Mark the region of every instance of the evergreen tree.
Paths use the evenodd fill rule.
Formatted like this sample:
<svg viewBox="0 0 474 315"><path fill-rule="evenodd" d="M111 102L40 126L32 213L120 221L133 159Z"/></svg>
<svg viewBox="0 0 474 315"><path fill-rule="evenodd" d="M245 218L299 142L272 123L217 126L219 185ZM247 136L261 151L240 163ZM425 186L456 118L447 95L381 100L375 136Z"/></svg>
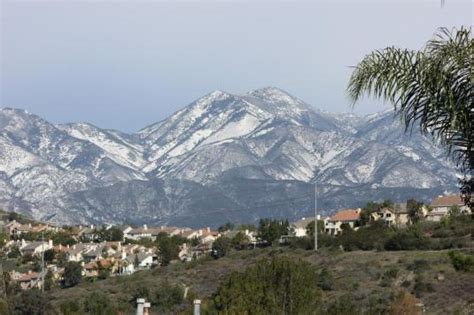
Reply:
<svg viewBox="0 0 474 315"><path fill-rule="evenodd" d="M79 263L75 262L69 262L65 265L64 272L64 286L67 287L72 287L80 283L80 282L82 278L82 267Z"/></svg>

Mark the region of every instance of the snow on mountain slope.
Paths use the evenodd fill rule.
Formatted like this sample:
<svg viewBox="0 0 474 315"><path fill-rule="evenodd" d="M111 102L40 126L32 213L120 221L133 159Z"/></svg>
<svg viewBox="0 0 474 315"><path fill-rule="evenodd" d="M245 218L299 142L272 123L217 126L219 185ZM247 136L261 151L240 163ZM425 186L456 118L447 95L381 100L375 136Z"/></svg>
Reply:
<svg viewBox="0 0 474 315"><path fill-rule="evenodd" d="M321 130L329 130L336 127L330 121L325 119L314 111L309 105L277 88L265 88L253 91L243 96L231 95L221 91L215 91L192 103L184 110L179 111L168 119L143 129L139 133L152 151L148 156L151 161L143 170L148 173L156 174L161 177L165 177L169 174L178 175L187 179L195 177L196 181L217 176L219 172L203 173L207 168L201 168L203 174L197 174L192 170L186 172L186 164L192 169L200 169L191 163L189 155L194 156L193 161L211 159L203 152L213 152L217 150L209 147L215 145L224 145L224 149L219 150L220 154L227 148L236 148L225 144L230 141L239 142L252 136L259 136L255 132L270 124L277 125L307 126ZM303 180L311 179L312 170L299 170L300 165L290 157L294 174L280 174L273 169L272 173L275 178L284 179L289 178ZM219 171L225 171L232 167L239 167L258 159L258 155L252 158L244 159L248 162L226 162L233 159L231 153L223 155L229 158L219 163ZM240 146L243 152L235 153L239 156L248 156L249 152L244 142ZM200 151L197 156L194 151ZM173 170L174 167L180 171Z"/></svg>
<svg viewBox="0 0 474 315"><path fill-rule="evenodd" d="M0 170L5 173L10 184L17 188L16 195L30 201L36 201L51 195L60 195L72 191L124 181L144 178L143 174L130 168L120 165L111 160L104 151L92 143L75 138L39 117L20 110L3 107L0 111Z"/></svg>
<svg viewBox="0 0 474 315"><path fill-rule="evenodd" d="M56 126L34 115L18 109L0 108L0 206L57 222L103 222L114 223L131 222L208 224L215 225L228 220L252 220L272 214L296 218L312 208L312 183L317 182L321 189L321 205L327 209L358 206L368 198L375 200L390 198L399 201L412 196L424 200L456 186L456 171L443 149L418 133L406 134L403 127L390 110L364 117L347 114L332 114L316 110L304 102L280 89L268 87L239 96L217 90L204 96L164 120L146 127L134 134L102 129L87 123L75 123ZM197 215L199 221L189 219Z"/></svg>
<svg viewBox="0 0 474 315"><path fill-rule="evenodd" d="M117 132L101 129L87 123L71 123L73 124L57 125L58 128L66 132L71 136L94 144L104 150L109 158L119 164L138 170L144 166L146 162L143 156L144 150L143 146L137 141L132 141L122 136Z"/></svg>

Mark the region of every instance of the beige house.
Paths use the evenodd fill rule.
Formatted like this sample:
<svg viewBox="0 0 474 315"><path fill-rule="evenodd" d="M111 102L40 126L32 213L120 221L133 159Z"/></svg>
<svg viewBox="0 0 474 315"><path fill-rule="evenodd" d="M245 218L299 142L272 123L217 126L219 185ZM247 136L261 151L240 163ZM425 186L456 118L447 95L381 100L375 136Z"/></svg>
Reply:
<svg viewBox="0 0 474 315"><path fill-rule="evenodd" d="M378 211L371 213L370 217L371 221L384 220L387 226L401 226L409 224L409 216L407 208L405 203L398 203L393 206L393 208L389 208L387 207L383 208Z"/></svg>
<svg viewBox="0 0 474 315"><path fill-rule="evenodd" d="M345 209L338 212L329 219L330 220L325 221L325 233L332 235L337 235L342 232L342 225L347 224L350 228L354 229L356 227L356 223L358 223L360 219L360 215L361 209L360 208L356 209Z"/></svg>
<svg viewBox="0 0 474 315"><path fill-rule="evenodd" d="M37 272L32 272L31 270L26 273L21 273L14 271L10 272L10 276L13 281L17 282L22 290L26 290L35 288L40 289L42 286L41 278L41 274Z"/></svg>
<svg viewBox="0 0 474 315"><path fill-rule="evenodd" d="M454 206L458 206L462 213L470 213L470 209L465 205L463 201L459 195L447 195L443 196L440 196L434 199L430 206L432 211L429 211L425 220L438 222L444 217L448 215L450 210Z"/></svg>
<svg viewBox="0 0 474 315"><path fill-rule="evenodd" d="M24 255L38 256L43 253L43 252L53 248L53 244L52 240L44 241L46 242L38 241L30 242L26 242L22 239L20 250L21 254Z"/></svg>
<svg viewBox="0 0 474 315"><path fill-rule="evenodd" d="M144 238L148 238L154 241L160 233L165 233L169 235L169 236L178 235L190 230L189 228L165 227L167 226L155 227L148 227L147 225L143 225L143 227L137 228L128 229L124 230L124 238L128 239L137 240Z"/></svg>

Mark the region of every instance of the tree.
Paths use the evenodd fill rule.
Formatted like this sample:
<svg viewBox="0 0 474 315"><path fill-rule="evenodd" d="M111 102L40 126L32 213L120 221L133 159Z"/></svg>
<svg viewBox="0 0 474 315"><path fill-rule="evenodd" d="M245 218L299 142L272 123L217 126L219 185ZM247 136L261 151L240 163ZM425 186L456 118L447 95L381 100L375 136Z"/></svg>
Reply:
<svg viewBox="0 0 474 315"><path fill-rule="evenodd" d="M212 248L212 253L213 257L218 258L225 256L230 249L231 247L231 241L229 238L221 236L214 241Z"/></svg>
<svg viewBox="0 0 474 315"><path fill-rule="evenodd" d="M44 252L44 258L45 262L49 262L50 263L54 260L55 256L55 252L54 249L49 249Z"/></svg>
<svg viewBox="0 0 474 315"><path fill-rule="evenodd" d="M314 220L310 222L309 222L306 227L306 231L307 235L311 238L314 238L314 227L315 225ZM325 224L323 220L318 220L318 235L321 235L319 234L324 233L325 228Z"/></svg>
<svg viewBox="0 0 474 315"><path fill-rule="evenodd" d="M17 258L21 256L21 253L18 246L14 245L16 246L13 246L10 250L7 255L8 258Z"/></svg>
<svg viewBox="0 0 474 315"><path fill-rule="evenodd" d="M356 66L348 85L348 92L354 103L367 93L386 100L392 103L397 113L405 123L406 130L419 125L422 134L429 134L447 146L448 152L465 175L460 187L465 203L472 207L471 200L471 194L474 183L474 93L472 73L472 66L474 51L474 41L471 36L471 28L463 28L451 32L445 28L441 28L435 38L429 41L423 50L415 51L390 47L370 53Z"/></svg>
<svg viewBox="0 0 474 315"><path fill-rule="evenodd" d="M228 222L218 228L218 232L222 232L221 233L226 231L233 230L234 228L234 224L230 222Z"/></svg>
<svg viewBox="0 0 474 315"><path fill-rule="evenodd" d="M74 238L70 233L62 231L58 231L60 232L53 233L49 238L53 241L54 244L60 244L64 246L68 246L67 245L71 246L77 243L76 239L74 239Z"/></svg>
<svg viewBox="0 0 474 315"><path fill-rule="evenodd" d="M50 270L49 269L45 276L44 289L47 291L51 290L54 285L54 283L53 272Z"/></svg>
<svg viewBox="0 0 474 315"><path fill-rule="evenodd" d="M368 202L362 209L360 216L360 220L362 225L365 225L369 223L371 214L380 210L384 208L393 208L393 202L390 200L386 200L381 203L375 202Z"/></svg>
<svg viewBox="0 0 474 315"><path fill-rule="evenodd" d="M259 222L258 233L258 237L262 240L272 243L279 239L283 235L287 235L289 232L289 224L288 220L281 220L261 219Z"/></svg>
<svg viewBox="0 0 474 315"><path fill-rule="evenodd" d="M64 286L67 287L72 287L80 283L80 282L82 278L82 267L79 263L75 262L69 262L65 265L64 274Z"/></svg>
<svg viewBox="0 0 474 315"><path fill-rule="evenodd" d="M449 212L449 216L450 218L454 218L459 216L463 213L461 213L461 209L458 205L454 205L450 207Z"/></svg>
<svg viewBox="0 0 474 315"><path fill-rule="evenodd" d="M317 275L315 268L306 262L285 257L275 257L270 260L258 260L256 264L248 268L242 273L234 272L221 284L213 298L214 306L219 313L228 314L313 314L319 305L320 290L318 286Z"/></svg>
<svg viewBox="0 0 474 315"><path fill-rule="evenodd" d="M123 232L120 228L113 226L108 229L103 228L100 232L99 234L101 239L107 241L122 241L123 239Z"/></svg>
<svg viewBox="0 0 474 315"><path fill-rule="evenodd" d="M8 221L13 221L13 220L17 221L21 219L21 215L15 212L9 212L8 217Z"/></svg>
<svg viewBox="0 0 474 315"><path fill-rule="evenodd" d="M423 204L422 202L418 202L414 199L408 199L406 205L407 209L409 218L411 223L416 223L420 221L420 220L423 216L422 210Z"/></svg>
<svg viewBox="0 0 474 315"><path fill-rule="evenodd" d="M231 243L233 247L238 249L242 249L248 246L249 242L249 238L244 232L240 231L231 239Z"/></svg>
<svg viewBox="0 0 474 315"><path fill-rule="evenodd" d="M187 240L179 236L170 236L166 233L163 232L158 234L156 241L158 246L162 265L167 265L172 261L170 260L178 259L179 250L179 246L183 244Z"/></svg>
<svg viewBox="0 0 474 315"><path fill-rule="evenodd" d="M138 268L140 263L138 256L138 254L135 254L134 259L134 264L133 262L134 268ZM169 262L170 261L166 262L169 263ZM162 263L163 265L163 260Z"/></svg>

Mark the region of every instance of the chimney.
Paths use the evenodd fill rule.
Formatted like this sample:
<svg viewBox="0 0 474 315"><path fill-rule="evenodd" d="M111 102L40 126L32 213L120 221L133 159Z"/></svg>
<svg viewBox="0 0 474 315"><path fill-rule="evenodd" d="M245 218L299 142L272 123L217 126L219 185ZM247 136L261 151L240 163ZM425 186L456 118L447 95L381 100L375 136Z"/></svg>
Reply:
<svg viewBox="0 0 474 315"><path fill-rule="evenodd" d="M207 227L206 230L208 232L210 232L211 231L210 227Z"/></svg>
<svg viewBox="0 0 474 315"><path fill-rule="evenodd" d="M143 304L145 305L144 306L143 315L150 315L149 311L151 306L151 303L147 302Z"/></svg>
<svg viewBox="0 0 474 315"><path fill-rule="evenodd" d="M141 298L138 298L137 301L137 308L136 315L144 315L144 309L145 299Z"/></svg>
<svg viewBox="0 0 474 315"><path fill-rule="evenodd" d="M147 225L145 223L143 226L144 230L147 230Z"/></svg>
<svg viewBox="0 0 474 315"><path fill-rule="evenodd" d="M48 240L48 245L49 247L53 247L53 240L51 239Z"/></svg>
<svg viewBox="0 0 474 315"><path fill-rule="evenodd" d="M90 226L90 229L94 229L94 225L92 223Z"/></svg>
<svg viewBox="0 0 474 315"><path fill-rule="evenodd" d="M194 304L194 308L193 315L200 315L200 310L201 300L197 299L195 299L193 303Z"/></svg>

